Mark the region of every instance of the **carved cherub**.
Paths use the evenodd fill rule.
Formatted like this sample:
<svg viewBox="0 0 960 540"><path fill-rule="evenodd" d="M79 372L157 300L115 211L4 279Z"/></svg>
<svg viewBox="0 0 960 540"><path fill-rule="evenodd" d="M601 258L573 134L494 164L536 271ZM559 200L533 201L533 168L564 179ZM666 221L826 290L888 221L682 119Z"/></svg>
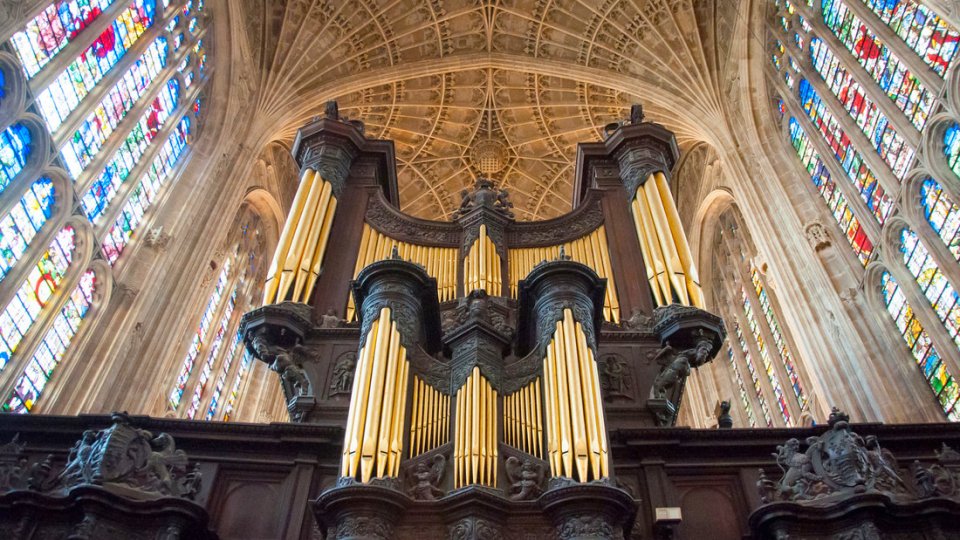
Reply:
<svg viewBox="0 0 960 540"><path fill-rule="evenodd" d="M446 459L442 454L438 454L429 462L425 460L418 463L411 474L413 485L408 489L408 493L414 500L434 500L445 493L436 486L440 483L445 467Z"/></svg>
<svg viewBox="0 0 960 540"><path fill-rule="evenodd" d="M511 483L510 492L511 492L510 499L515 501L532 500L540 496L542 492L541 486L544 476L544 469L542 465L529 459L520 460L519 458L512 456L505 461L505 468L508 478Z"/></svg>
<svg viewBox="0 0 960 540"><path fill-rule="evenodd" d="M895 492L901 492L907 489L905 484L896 468L896 459L890 451L880 447L877 437L874 435L869 435L864 438L864 443L867 453L867 458L869 466L876 479L875 488L879 490L885 490Z"/></svg>
<svg viewBox="0 0 960 540"><path fill-rule="evenodd" d="M257 331L251 341L251 345L260 359L269 364L270 368L279 374L285 389L290 394L296 396L310 394L310 385L303 369L294 359L294 355L299 356L305 351L304 347L298 344L289 351L283 348L271 344L267 336L267 330L264 326Z"/></svg>
<svg viewBox="0 0 960 540"><path fill-rule="evenodd" d="M342 321L343 320L336 316L336 312L333 308L329 308L325 314L321 316L320 321L320 328L337 328L341 326Z"/></svg>
<svg viewBox="0 0 960 540"><path fill-rule="evenodd" d="M161 433L150 440L151 453L147 456L146 470L155 477L156 487L158 491L172 495L180 495L180 489L171 472L178 475L186 472L187 460L186 454L181 450L176 450L174 438L166 433Z"/></svg>

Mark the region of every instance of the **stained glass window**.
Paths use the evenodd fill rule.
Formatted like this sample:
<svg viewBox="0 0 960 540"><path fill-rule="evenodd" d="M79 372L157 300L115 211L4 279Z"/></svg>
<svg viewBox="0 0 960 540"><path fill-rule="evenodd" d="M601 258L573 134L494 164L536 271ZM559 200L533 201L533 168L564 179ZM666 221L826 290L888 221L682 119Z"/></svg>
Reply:
<svg viewBox="0 0 960 540"><path fill-rule="evenodd" d="M917 364L950 420L956 421L960 419L955 406L960 391L956 382L945 366L928 335L916 318L911 307L896 281L888 272L884 272L881 277L882 296L888 312L897 326L906 345L911 352Z"/></svg>
<svg viewBox="0 0 960 540"><path fill-rule="evenodd" d="M224 409L223 421L229 421L232 417L238 398L241 386L252 362L252 355L244 346L243 354L243 358L239 367L226 402Z"/></svg>
<svg viewBox="0 0 960 540"><path fill-rule="evenodd" d="M32 148L32 136L28 128L22 124L16 123L0 133L0 194L23 169L27 164Z"/></svg>
<svg viewBox="0 0 960 540"><path fill-rule="evenodd" d="M826 24L880 87L914 125L918 130L922 130L930 114L933 104L933 96L900 60L870 29L866 24L847 7L843 0L821 0L823 20Z"/></svg>
<svg viewBox="0 0 960 540"><path fill-rule="evenodd" d="M51 85L37 96L37 102L42 115L51 131L56 130L81 101L150 26L154 19L154 2L150 0L135 0L98 38L55 79Z"/></svg>
<svg viewBox="0 0 960 540"><path fill-rule="evenodd" d="M207 354L207 359L201 370L198 381L189 406L186 413L186 417L190 419L194 419L199 409L207 383L211 375L223 343L224 338L228 333L228 329L233 312L236 304L237 288L235 287L228 300L212 343Z"/></svg>
<svg viewBox="0 0 960 540"><path fill-rule="evenodd" d="M876 14L936 72L943 77L956 52L960 35L931 10L911 0L863 0Z"/></svg>
<svg viewBox="0 0 960 540"><path fill-rule="evenodd" d="M175 165L187 146L190 127L190 119L184 117L162 146L147 172L132 193L103 241L102 250L104 255L111 264L115 263L132 236L133 232L154 200L159 190L169 179Z"/></svg>
<svg viewBox="0 0 960 540"><path fill-rule="evenodd" d="M739 324L734 321L734 327L741 353L742 353L754 387L754 390L760 404L762 413L767 426L772 428L773 422L769 408L763 395L762 387L758 370L757 370L742 332Z"/></svg>
<svg viewBox="0 0 960 540"><path fill-rule="evenodd" d="M0 314L0 371L5 367L25 335L61 282L71 262L74 248L74 228L67 226L60 230L45 252L20 287L15 296Z"/></svg>
<svg viewBox="0 0 960 540"><path fill-rule="evenodd" d="M822 137L834 152L834 156L850 181L857 189L867 207L871 209L878 223L882 225L893 208L893 202L885 193L871 170L865 163L862 155L854 148L848 137L834 117L825 107L812 87L806 80L801 80L799 91L803 107L819 130ZM902 170L906 173L906 165ZM910 151L910 157L914 154Z"/></svg>
<svg viewBox="0 0 960 540"><path fill-rule="evenodd" d="M826 45L820 39L814 39L811 43L811 58L815 67L832 92L836 96L878 153L898 178L902 179L914 155L914 151L890 124L888 119L867 96L862 86L840 64ZM829 122L834 118L811 85L805 79L800 86L800 99L805 109L812 118L815 112L822 118Z"/></svg>
<svg viewBox="0 0 960 540"><path fill-rule="evenodd" d="M236 357L241 354L244 347L242 340L242 333L238 330L234 335L234 337L229 347L229 352L226 356L215 384L213 390L208 408L204 418L209 421L214 419L220 404L228 375Z"/></svg>
<svg viewBox="0 0 960 540"><path fill-rule="evenodd" d="M946 156L948 165L955 174L960 178L960 124L954 122L945 128L944 137L944 153Z"/></svg>
<svg viewBox="0 0 960 540"><path fill-rule="evenodd" d="M727 351L728 359L736 380L742 404L750 426L756 428L756 421L751 404L750 398L745 385L744 380L738 367L731 347L727 347Z"/></svg>
<svg viewBox="0 0 960 540"><path fill-rule="evenodd" d="M873 246L852 210L848 206L842 194L833 181L829 173L801 127L796 119L792 117L789 120L789 128L792 144L815 186L827 204L841 229L844 233L854 252L862 264L866 265L873 250Z"/></svg>
<svg viewBox="0 0 960 540"><path fill-rule="evenodd" d="M755 318L752 307L745 290L741 290L744 314L749 327L759 350L763 366L772 388L777 405L786 424L791 426L791 415L778 377L766 346L765 342Z"/></svg>
<svg viewBox="0 0 960 540"><path fill-rule="evenodd" d="M143 55L125 72L121 78L101 101L97 107L89 113L61 151L61 155L68 171L74 179L78 178L82 171L94 158L115 128L131 109L145 93L153 80L165 66L167 59L167 40L161 37L154 41Z"/></svg>
<svg viewBox="0 0 960 540"><path fill-rule="evenodd" d="M960 349L960 297L943 274L917 235L912 231L906 228L901 231L901 250L904 262L910 272L916 279L921 291L935 311L954 342Z"/></svg>
<svg viewBox="0 0 960 540"><path fill-rule="evenodd" d="M945 193L937 182L928 177L921 186L921 198L925 216L933 229L941 238L954 257L960 262L960 207Z"/></svg>
<svg viewBox="0 0 960 540"><path fill-rule="evenodd" d="M133 168L137 165L152 141L164 125L172 112L176 109L179 93L179 82L174 78L167 83L143 114L121 145L110 162L96 179L81 200L81 205L88 218L95 224L99 224L104 211L116 195L119 187L129 176Z"/></svg>
<svg viewBox="0 0 960 540"><path fill-rule="evenodd" d="M29 79L36 74L85 28L100 16L102 12L112 4L115 0L61 0L50 5L27 24L25 28L12 36L12 44Z"/></svg>
<svg viewBox="0 0 960 540"><path fill-rule="evenodd" d="M228 259L222 268L214 290L207 303L199 324L181 368L176 384L169 397L168 402L171 409L176 410L180 404L185 387L205 339L227 285L230 267L230 260Z"/></svg>
<svg viewBox="0 0 960 540"><path fill-rule="evenodd" d="M0 253L3 257L0 261L0 279L4 278L27 250L31 242L52 213L55 197L53 183L51 179L45 177L36 180L14 208L0 220Z"/></svg>
<svg viewBox="0 0 960 540"><path fill-rule="evenodd" d="M77 332L91 305L95 288L95 273L89 269L81 277L78 285L62 308L18 380L12 395L2 407L3 412L27 413L32 410L36 402Z"/></svg>
<svg viewBox="0 0 960 540"><path fill-rule="evenodd" d="M770 301L757 269L751 268L751 280L758 298L760 306L774 342L779 352L783 364L799 406L802 410L806 407L807 399L792 355L787 344L777 317L770 302Z"/></svg>
<svg viewBox="0 0 960 540"><path fill-rule="evenodd" d="M773 53L771 59L775 68L779 71L782 67L782 61L781 59L785 52L782 42L776 40Z"/></svg>

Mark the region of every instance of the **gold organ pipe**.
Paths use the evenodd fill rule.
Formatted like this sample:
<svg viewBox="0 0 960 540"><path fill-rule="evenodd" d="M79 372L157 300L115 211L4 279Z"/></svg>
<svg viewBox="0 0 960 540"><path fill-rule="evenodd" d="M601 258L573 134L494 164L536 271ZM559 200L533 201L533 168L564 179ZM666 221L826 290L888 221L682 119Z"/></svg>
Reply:
<svg viewBox="0 0 960 540"><path fill-rule="evenodd" d="M599 383L598 368L593 351L588 346L587 351L587 360L590 367L594 384L593 399L594 397L594 406L598 413L597 417L598 421L599 441L601 453L601 476L605 478L609 476L609 466L608 462L609 458L608 446L606 434L607 434L603 413L602 397Z"/></svg>
<svg viewBox="0 0 960 540"><path fill-rule="evenodd" d="M420 379L415 376L413 384L412 405L411 412L410 435L409 452L408 457L414 457L417 453L417 438L419 430L419 422L418 409L420 401Z"/></svg>
<svg viewBox="0 0 960 540"><path fill-rule="evenodd" d="M704 301L697 271L693 259L688 240L683 228L676 205L665 176L662 172L658 172L655 177L663 206L665 210L674 242L684 271L691 304L696 307L705 308Z"/></svg>
<svg viewBox="0 0 960 540"><path fill-rule="evenodd" d="M652 175L642 187L643 193L647 201L655 226L656 224L655 234L659 242L670 281L681 303L689 306L689 298L678 253L670 231L670 225L666 215L655 179L655 175Z"/></svg>
<svg viewBox="0 0 960 540"><path fill-rule="evenodd" d="M464 466L464 441L466 429L466 421L465 406L463 397L464 393L464 387L461 387L456 394L457 417L455 427L455 448L454 452L455 466L455 486L458 487L465 485Z"/></svg>
<svg viewBox="0 0 960 540"><path fill-rule="evenodd" d="M294 232L303 212L307 195L310 190L316 174L312 169L305 169L292 205L291 211L283 228L265 281L263 303L265 305L275 302L277 289L279 284L279 273L284 264Z"/></svg>
<svg viewBox="0 0 960 540"><path fill-rule="evenodd" d="M477 482L479 478L480 448L480 440L478 431L478 427L480 423L481 414L479 397L480 389L479 367L475 366L473 374L471 388L471 421L471 468L470 468L472 483Z"/></svg>
<svg viewBox="0 0 960 540"><path fill-rule="evenodd" d="M293 285L293 294L292 299L296 301L300 299L313 266L313 255L319 244L319 240L326 217L327 210L332 193L332 184L321 179L322 188L314 210L310 213L308 226L304 241L301 258L295 262L295 277Z"/></svg>
<svg viewBox="0 0 960 540"><path fill-rule="evenodd" d="M383 396L380 402L381 410L379 422L379 435L377 443L376 476L383 477L387 469L389 455L391 451L391 431L393 427L393 419L394 409L397 405L395 396L399 366L400 346L398 334L395 321L391 328L390 344L388 350Z"/></svg>
<svg viewBox="0 0 960 540"><path fill-rule="evenodd" d="M546 347L546 357L544 363L546 410L548 421L548 450L551 467L551 473L555 476L562 476L560 440L561 430L558 412L559 404L559 397L557 390L556 372L555 368L556 360L553 339Z"/></svg>
<svg viewBox="0 0 960 540"><path fill-rule="evenodd" d="M480 484L486 483L487 473L487 421L485 413L487 406L487 394L486 381L478 377L477 397L479 414L479 423L473 426L479 442L479 465L476 473Z"/></svg>
<svg viewBox="0 0 960 540"><path fill-rule="evenodd" d="M600 465L601 455L600 442L601 434L598 430L603 421L597 418L602 416L602 411L596 409L596 403L593 393L598 382L593 379L591 366L588 361L588 346L581 324L577 321L575 334L580 373L584 412L586 421L589 444L589 463L595 479L601 477Z"/></svg>
<svg viewBox="0 0 960 540"><path fill-rule="evenodd" d="M579 399L582 394L576 339L572 314L565 308L563 320L563 346L565 350L565 354L567 381L567 387L571 397L569 401L571 406L570 410L575 460L577 472L582 481L586 481L588 475L589 453L582 399Z"/></svg>
<svg viewBox="0 0 960 540"><path fill-rule="evenodd" d="M554 342L554 351L556 358L556 380L559 399L558 413L560 418L561 435L560 440L560 452L563 464L563 470L567 472L566 476L572 476L573 463L572 430L570 414L570 397L566 367L566 355L564 346L562 322L557 321Z"/></svg>
<svg viewBox="0 0 960 540"><path fill-rule="evenodd" d="M307 280L305 290L300 300L301 302L308 303L321 271L326 248L328 244L331 233L333 220L338 202L336 197L331 197L329 201L328 205L321 228L321 234L312 257L313 262Z"/></svg>
<svg viewBox="0 0 960 540"><path fill-rule="evenodd" d="M536 436L534 449L537 457L542 459L543 455L542 444L543 434L542 407L542 403L540 387L541 385L540 380L538 377L534 382L534 400L535 408Z"/></svg>
<svg viewBox="0 0 960 540"><path fill-rule="evenodd" d="M363 430L361 453L361 480L364 484L369 481L373 474L376 456L377 434L380 417L374 413L382 404L383 387L391 339L396 327L391 328L389 308L382 308L381 313L382 320L378 330L376 346L373 357L371 378Z"/></svg>
<svg viewBox="0 0 960 540"><path fill-rule="evenodd" d="M604 224L598 230L598 239L600 258L604 271L605 276L608 278L607 289L609 291L612 304L612 312L614 316L614 322L620 323L620 309L616 285L609 256L609 246Z"/></svg>
<svg viewBox="0 0 960 540"><path fill-rule="evenodd" d="M479 237L477 241L477 253L479 256L478 262L479 268L479 287L487 291L488 265L488 253L486 241L486 226L481 224L479 232Z"/></svg>
<svg viewBox="0 0 960 540"><path fill-rule="evenodd" d="M347 437L344 448L347 453L344 457L345 476L355 477L360 460L362 422L366 415L367 401L366 397L370 387L371 370L368 366L376 346L376 339L379 334L379 327L383 318L383 311L381 311L381 318L374 321L368 334L358 362L358 371L356 377L355 392L351 396L351 403L348 415ZM389 307L384 309L389 311Z"/></svg>
<svg viewBox="0 0 960 540"><path fill-rule="evenodd" d="M487 467L488 475L487 485L494 486L496 482L496 471L498 458L497 437L496 428L497 394L490 382L485 380L487 388L487 408L486 412L487 426L487 445L488 463Z"/></svg>
<svg viewBox="0 0 960 540"><path fill-rule="evenodd" d="M672 302L672 297L665 259L655 235L656 228L645 198L641 195L641 191L639 188L635 200L634 209L640 217L640 223L638 232L645 240L645 246L650 254L650 262L653 269L655 278L659 286L658 301L663 305Z"/></svg>
<svg viewBox="0 0 960 540"><path fill-rule="evenodd" d="M390 459L389 463L390 475L395 477L399 475L399 465L401 460L403 440L403 423L405 415L405 411L406 399L408 388L409 363L406 358L406 351L405 347L401 346L399 363L400 367L400 374L396 382L395 396L397 397L393 417L393 423L390 452Z"/></svg>
<svg viewBox="0 0 960 540"><path fill-rule="evenodd" d="M306 242L311 228L319 198L327 183L317 174L311 186L304 204L304 208L291 241L290 246L281 271L276 299L281 300L287 299L290 286L295 280L300 262L306 247Z"/></svg>

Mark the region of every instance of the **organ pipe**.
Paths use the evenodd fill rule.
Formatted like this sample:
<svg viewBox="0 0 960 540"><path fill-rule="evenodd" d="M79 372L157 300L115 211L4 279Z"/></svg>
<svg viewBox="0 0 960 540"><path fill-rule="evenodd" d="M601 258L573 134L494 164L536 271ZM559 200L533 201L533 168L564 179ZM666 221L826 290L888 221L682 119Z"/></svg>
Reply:
<svg viewBox="0 0 960 540"><path fill-rule="evenodd" d="M415 375L412 383L414 388L410 429L410 447L409 454L411 458L448 443L449 437L450 398Z"/></svg>
<svg viewBox="0 0 960 540"><path fill-rule="evenodd" d="M543 433L541 406L540 379L538 378L514 393L504 397L504 435L506 443L539 458L543 457L542 443Z"/></svg>
<svg viewBox="0 0 960 540"><path fill-rule="evenodd" d="M456 394L456 415L454 455L455 483L456 488L474 484L495 487L498 467L497 407L498 395L487 379L481 375L479 367L475 366L466 381Z"/></svg>
<svg viewBox="0 0 960 540"><path fill-rule="evenodd" d="M605 227L601 226L585 236L563 244L543 247L523 248L516 248L508 250L510 276L509 291L512 298L518 298L519 283L540 262L559 258L561 246L566 255L575 261L583 264L594 270L598 276L607 280L603 312L604 319L618 324L620 320L620 308L616 285L612 270Z"/></svg>
<svg viewBox="0 0 960 540"><path fill-rule="evenodd" d="M356 277L362 269L372 263L390 258L395 246L401 258L415 263L423 267L429 275L437 280L438 298L441 302L455 299L457 282L456 271L457 248L450 248L418 245L396 240L387 236L364 224L353 275ZM347 320L353 320L357 311L353 298L349 296L347 308Z"/></svg>
<svg viewBox="0 0 960 540"><path fill-rule="evenodd" d="M502 283L501 260L496 250L496 246L487 233L486 224L481 224L478 237L474 241L464 260L464 266L465 270L464 277L466 291L482 289L492 296L500 296L502 289Z"/></svg>
<svg viewBox="0 0 960 540"><path fill-rule="evenodd" d="M680 221L678 212L665 176L661 171L650 175L645 183L638 188L630 204L647 271L647 278L657 304L664 305L676 301L683 304L703 308L704 300L689 244Z"/></svg>
<svg viewBox="0 0 960 540"><path fill-rule="evenodd" d="M573 478L581 482L585 482L607 477L609 473L608 464L608 449L597 369L593 351L587 344L586 335L580 323L576 322L570 309L565 308L562 319L557 321L552 339L547 346L543 369L544 377L548 460L553 475Z"/></svg>
<svg viewBox="0 0 960 540"><path fill-rule="evenodd" d="M371 479L398 475L402 448L403 420L405 412L407 381L409 370L405 347L401 344L396 322L392 321L390 307L385 307L380 310L379 318L372 323L364 344L360 349L348 413L341 467L341 476L355 478L366 484Z"/></svg>
<svg viewBox="0 0 960 540"><path fill-rule="evenodd" d="M332 185L311 169L305 169L287 221L284 226L265 281L263 304L269 304L289 300L300 302L308 302L320 272L338 201L333 193Z"/></svg>

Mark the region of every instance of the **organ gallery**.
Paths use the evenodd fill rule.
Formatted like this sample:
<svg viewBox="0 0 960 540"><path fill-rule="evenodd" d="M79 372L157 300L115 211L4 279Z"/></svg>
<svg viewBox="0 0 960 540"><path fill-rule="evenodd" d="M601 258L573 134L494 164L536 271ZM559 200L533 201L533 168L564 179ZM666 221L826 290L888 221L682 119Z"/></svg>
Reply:
<svg viewBox="0 0 960 540"><path fill-rule="evenodd" d="M960 538L960 130L960 9L945 0L477 0L363 0L28 0L0 3L0 539L64 539L507 540Z"/></svg>

